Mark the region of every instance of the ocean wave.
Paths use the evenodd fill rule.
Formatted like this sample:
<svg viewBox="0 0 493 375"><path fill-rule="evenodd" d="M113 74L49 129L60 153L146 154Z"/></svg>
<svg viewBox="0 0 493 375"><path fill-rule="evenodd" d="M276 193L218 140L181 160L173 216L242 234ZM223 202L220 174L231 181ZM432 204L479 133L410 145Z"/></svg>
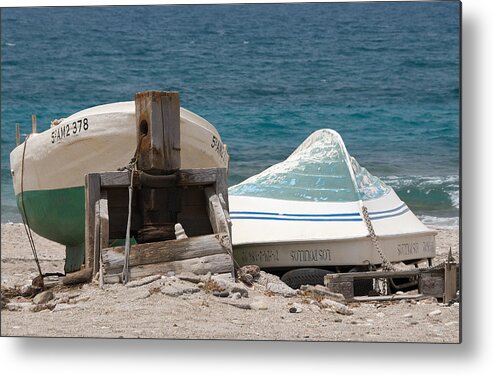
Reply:
<svg viewBox="0 0 493 375"><path fill-rule="evenodd" d="M457 229L459 226L459 217L440 217L424 215L420 215L416 216L421 220L422 223L428 226L441 229Z"/></svg>
<svg viewBox="0 0 493 375"><path fill-rule="evenodd" d="M398 176L393 175L380 178L386 183L392 187L401 198L412 207L414 206L417 212L421 211L446 210L458 210L460 206L459 179L459 175L437 176Z"/></svg>

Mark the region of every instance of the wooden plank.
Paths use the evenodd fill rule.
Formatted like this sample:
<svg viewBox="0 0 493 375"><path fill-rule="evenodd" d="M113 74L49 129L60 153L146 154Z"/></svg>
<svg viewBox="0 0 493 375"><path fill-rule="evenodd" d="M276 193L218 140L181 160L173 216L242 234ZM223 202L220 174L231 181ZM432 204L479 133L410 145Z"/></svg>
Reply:
<svg viewBox="0 0 493 375"><path fill-rule="evenodd" d="M95 274L100 271L101 249L109 247L109 225L108 204L107 193L104 189L101 192L101 197L98 201L96 207L96 227L97 239L95 234L94 247L94 260L93 273Z"/></svg>
<svg viewBox="0 0 493 375"><path fill-rule="evenodd" d="M94 234L93 253L93 259L92 272L94 276L98 272L99 268L100 246L99 248L100 242L100 206L101 198L95 204Z"/></svg>
<svg viewBox="0 0 493 375"><path fill-rule="evenodd" d="M210 220L214 233L227 233L229 237L230 235L229 227L221 204L218 196L213 188L209 187L204 189L208 202L208 213Z"/></svg>
<svg viewBox="0 0 493 375"><path fill-rule="evenodd" d="M34 114L32 114L32 133L37 133L37 122L36 115Z"/></svg>
<svg viewBox="0 0 493 375"><path fill-rule="evenodd" d="M215 233L224 233L220 240L222 244L226 249L231 258L231 268L230 268L232 277L235 278L234 267L234 262L231 231L231 220L228 221L229 217L227 211L225 212L219 198L215 188L209 187L203 189L208 202L207 210L212 228Z"/></svg>
<svg viewBox="0 0 493 375"><path fill-rule="evenodd" d="M335 293L343 295L346 300L351 300L354 296L354 280L350 277L342 278L331 280L326 281L326 286L329 291Z"/></svg>
<svg viewBox="0 0 493 375"><path fill-rule="evenodd" d="M223 198L226 205L225 210L229 211L228 187L227 178L227 170L224 168L218 168L216 172L217 176L216 183L216 192L217 196L222 195Z"/></svg>
<svg viewBox="0 0 493 375"><path fill-rule="evenodd" d="M425 273L420 276L418 282L418 288L419 292L423 294L428 296L432 296L438 298L443 298L444 292L444 277L443 272L435 272L431 273Z"/></svg>
<svg viewBox="0 0 493 375"><path fill-rule="evenodd" d="M443 303L447 303L451 300L456 298L457 294L457 264L453 263L446 263L445 267L444 278L444 290Z"/></svg>
<svg viewBox="0 0 493 375"><path fill-rule="evenodd" d="M382 301L405 300L418 300L427 298L428 297L422 294L413 294L411 295L399 295L377 296L357 296L352 299L355 302L374 302Z"/></svg>
<svg viewBox="0 0 493 375"><path fill-rule="evenodd" d="M181 164L180 151L180 105L179 94L175 92L146 91L135 94L135 107L137 134L140 144L137 152L138 168L144 171L172 172L178 170Z"/></svg>
<svg viewBox="0 0 493 375"><path fill-rule="evenodd" d="M164 263L155 263L130 267L129 272L129 281L130 281L153 275L164 274L171 271L177 273L188 272L192 272L198 275L204 275L208 273L215 274L230 273L231 265L231 259L229 255L225 253L220 254L215 254L202 257ZM114 273L109 275L107 272L104 276L104 283L111 283L120 282L119 274Z"/></svg>
<svg viewBox="0 0 493 375"><path fill-rule="evenodd" d="M100 199L100 175L97 173L90 173L85 176L85 268L88 269L93 270L94 258L94 247L95 213L95 207L96 201Z"/></svg>
<svg viewBox="0 0 493 375"><path fill-rule="evenodd" d="M178 186L203 185L211 185L215 183L217 178L217 168L199 168L195 169L182 169L178 172L177 181Z"/></svg>
<svg viewBox="0 0 493 375"><path fill-rule="evenodd" d="M431 271L425 271L417 269L412 270L400 271L390 271L386 272L380 271L360 272L348 273L342 273L328 274L325 276L325 280L343 278L350 276L354 279L359 279L382 278L389 278L410 277L429 272Z"/></svg>
<svg viewBox="0 0 493 375"><path fill-rule="evenodd" d="M123 171L117 171L101 172L100 174L101 184L100 182L102 188L123 187L128 187L130 184L130 172L127 170Z"/></svg>
<svg viewBox="0 0 493 375"><path fill-rule="evenodd" d="M99 241L98 254L95 254L95 259L98 259L99 285L100 288L103 288L104 284L103 269L103 264L101 256L101 249L109 247L109 211L108 204L107 193L104 189L101 193L100 206L99 204L100 213L99 217L100 225L100 232Z"/></svg>
<svg viewBox="0 0 493 375"><path fill-rule="evenodd" d="M17 123L16 126L16 146L19 146L20 144L20 124Z"/></svg>
<svg viewBox="0 0 493 375"><path fill-rule="evenodd" d="M211 185L215 183L217 179L217 171L222 169L216 168L197 168L195 169L180 169L177 175L177 186L209 185ZM113 171L101 172L101 187L105 188L122 187L126 187L130 185L130 176L129 171L125 170L126 171ZM226 189L222 188L221 192L225 191L227 194L227 186Z"/></svg>
<svg viewBox="0 0 493 375"><path fill-rule="evenodd" d="M176 261L223 253L227 254L227 250L223 248L219 240L219 235L205 235L207 236L194 237L178 240L173 240L132 245L129 258L129 267L154 263L160 263ZM122 269L124 260L124 246L109 248L102 249L102 258L106 272L116 269Z"/></svg>

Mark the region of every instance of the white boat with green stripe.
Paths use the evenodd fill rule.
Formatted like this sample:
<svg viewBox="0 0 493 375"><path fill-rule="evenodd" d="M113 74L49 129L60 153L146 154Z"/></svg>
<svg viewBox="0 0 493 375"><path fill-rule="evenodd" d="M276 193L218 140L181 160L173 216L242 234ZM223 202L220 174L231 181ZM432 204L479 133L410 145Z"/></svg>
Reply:
<svg viewBox="0 0 493 375"><path fill-rule="evenodd" d="M76 113L43 132L31 134L11 152L10 158L14 189L19 210L31 229L41 236L65 245L67 249L65 272L77 271L84 256L85 209L84 204L84 179L86 174L93 172L111 171L128 165L136 149L137 135L135 115L135 102L129 101L96 106ZM195 168L228 167L229 156L216 129L203 118L181 107L180 116L181 148L181 168Z"/></svg>

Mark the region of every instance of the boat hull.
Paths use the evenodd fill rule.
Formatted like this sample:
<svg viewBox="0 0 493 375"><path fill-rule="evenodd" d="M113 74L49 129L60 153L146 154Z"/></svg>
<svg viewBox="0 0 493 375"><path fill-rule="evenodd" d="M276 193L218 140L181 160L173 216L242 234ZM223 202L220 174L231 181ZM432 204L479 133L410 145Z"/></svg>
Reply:
<svg viewBox="0 0 493 375"><path fill-rule="evenodd" d="M268 269L289 269L299 267L319 267L324 268L338 266L380 265L382 261L369 235L367 225L361 213L361 205L367 207L372 227L378 237L378 243L385 257L391 262L416 262L436 256L435 232L423 225L393 191L382 198L360 202L332 203L284 201L275 199L244 197L230 195L230 202L233 233L234 257L240 265L255 264Z"/></svg>
<svg viewBox="0 0 493 375"><path fill-rule="evenodd" d="M238 245L234 247L234 256L239 265L255 264L266 269L286 269L310 267L321 268L327 268L339 266L359 266L378 265L382 264L382 260L368 237L341 240L326 240L291 242L260 243L245 245ZM435 257L435 233L422 233L418 234L379 237L379 246L389 262L416 262Z"/></svg>
<svg viewBox="0 0 493 375"><path fill-rule="evenodd" d="M252 263L268 269L290 269L300 267L318 267L378 265L387 260L391 262L415 262L434 257L436 253L435 238L436 232L429 229L418 219L392 189L362 167L349 154L339 134L331 129L320 129L311 135L284 161L277 164L231 188L229 192L233 233L233 244L236 261L242 265ZM374 232L383 255L381 256L370 236Z"/></svg>
<svg viewBox="0 0 493 375"><path fill-rule="evenodd" d="M33 231L46 238L74 249L83 249L85 225L85 204L84 183L85 175L94 172L112 171L127 166L135 152L137 134L134 102L124 102L99 106L79 112L65 119L59 124L41 133L32 134L20 145L11 152L10 158L14 189L19 210ZM229 157L216 129L204 119L182 108L180 115L181 145L181 168L193 168L228 167Z"/></svg>

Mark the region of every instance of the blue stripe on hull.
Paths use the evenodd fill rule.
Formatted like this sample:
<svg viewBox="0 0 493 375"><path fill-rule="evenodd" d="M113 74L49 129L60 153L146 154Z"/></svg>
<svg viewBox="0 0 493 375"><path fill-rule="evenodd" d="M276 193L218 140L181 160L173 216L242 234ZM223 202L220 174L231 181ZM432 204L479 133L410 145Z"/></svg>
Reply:
<svg viewBox="0 0 493 375"><path fill-rule="evenodd" d="M363 221L359 213L324 214L286 214L261 212L233 211L230 213L231 219L240 220L262 220L285 221L302 221L325 222L359 222ZM394 217L402 215L408 212L409 208L403 203L402 205L394 209L382 211L370 212L370 217L372 220L376 220ZM388 215L378 216L374 216L383 214L384 213L394 213Z"/></svg>

